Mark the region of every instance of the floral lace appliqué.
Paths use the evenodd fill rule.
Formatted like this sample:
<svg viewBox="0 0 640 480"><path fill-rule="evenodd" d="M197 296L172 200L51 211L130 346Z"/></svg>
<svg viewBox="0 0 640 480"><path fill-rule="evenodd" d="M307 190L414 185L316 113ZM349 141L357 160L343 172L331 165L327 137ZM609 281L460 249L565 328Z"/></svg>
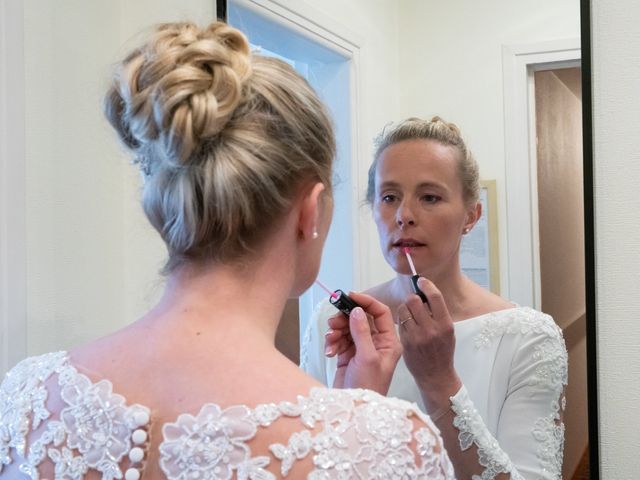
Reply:
<svg viewBox="0 0 640 480"><path fill-rule="evenodd" d="M299 396L296 401L264 404L252 409L244 406L235 406L223 409L214 404L205 404L196 415L182 414L172 423L163 425L163 441L159 446L160 466L169 480L184 480L197 478L255 480L275 480L272 463L276 461L279 475L290 476L300 461L314 466L307 478L318 480L359 478L364 479L411 478L454 479L453 469L430 419L408 402L386 398L370 391L313 388L308 396ZM19 470L32 479L40 479L39 468L43 462L51 462L56 479L82 479L91 471L100 473L103 480L124 479L123 465L130 465L125 478L139 478L144 466L135 450L148 449L147 433L150 410L142 405L128 406L124 397L113 392L112 384L105 379L94 383L71 365L65 351L24 360L10 372L0 388L0 468L13 462L13 449L21 456ZM272 443L262 455L252 453L251 440L283 418L299 421L300 428L281 443ZM56 419L46 408L47 381L55 379L64 405ZM415 428L413 418L420 419L427 427ZM414 441L416 446L415 452L409 447Z"/></svg>
<svg viewBox="0 0 640 480"><path fill-rule="evenodd" d="M217 405L206 404L196 417L186 414L180 415L177 422L163 425L164 442L160 445L161 467L169 479L184 480L198 478L213 478L228 479L242 464L245 471L251 472L258 468L255 463L253 466L244 465L249 459L249 449L244 441L253 438L256 432L256 424L251 420L250 411L245 407L232 407L222 411Z"/></svg>
<svg viewBox="0 0 640 480"><path fill-rule="evenodd" d="M536 420L532 428L532 437L538 444L536 452L543 469L553 478L560 478L562 462L564 427L561 421L561 412L564 408L564 388L567 383L567 353L562 333L551 317L530 308L518 308L490 314L483 322L483 328L475 339L475 348L487 348L496 340L505 335L540 336L535 345L531 361L536 367L528 381L529 386L533 386L532 395L537 391L550 392L549 414ZM479 462L485 469L479 479L492 479L499 473L511 472L512 479L522 478L496 440L487 429L464 388L452 399L452 409L456 414L454 424L459 430L459 440L461 449L466 450L474 443L478 448Z"/></svg>
<svg viewBox="0 0 640 480"><path fill-rule="evenodd" d="M560 474L563 460L564 438L564 425L555 418L555 414L551 413L548 417L544 417L537 420L533 429L533 436L539 443L537 450L537 456L542 461L543 467L546 471L551 472L555 478L560 478Z"/></svg>
<svg viewBox="0 0 640 480"><path fill-rule="evenodd" d="M271 458L267 456L252 456L250 441L259 433L259 427L267 428L281 417L298 418L307 429L296 431L288 439L287 444L277 443L268 446L273 459L280 461L279 472L283 477L289 475L297 462L310 457L315 468L309 475L308 479L393 478L454 478L451 464L443 451L436 452L437 439L432 430L421 428L412 435L413 425L409 416L418 415L431 426L430 421L409 404L401 401L393 401L364 390L339 390L315 388L308 397L300 396L297 402L262 405L252 410L235 408L222 410L211 404L204 406L197 416L181 415L175 423L164 425L164 441L161 447L161 467L169 479L212 478L229 479L236 473L239 479L268 480L276 478L268 469ZM408 447L413 438L417 441L420 462L416 463L415 453Z"/></svg>
<svg viewBox="0 0 640 480"><path fill-rule="evenodd" d="M477 445L479 462L485 469L480 476L473 476L473 480L491 480L501 473L511 473L512 480L516 480L522 478L514 470L512 462L486 427L480 415L475 408L464 385L457 394L451 398L452 409L456 415L452 423L459 431L459 443L462 451L469 449L473 444Z"/></svg>
<svg viewBox="0 0 640 480"><path fill-rule="evenodd" d="M63 351L26 359L11 370L0 388L0 451L2 461L0 468L11 463L10 448L14 447L20 456L26 460L19 466L20 471L33 479L39 479L38 465L47 458L54 464L55 478L79 479L91 468L101 473L104 480L124 478L119 463L132 448L131 436L134 430L144 426L149 420L149 409L140 405L126 406L123 396L112 393L112 384L105 380L93 383L69 364L67 354ZM44 405L48 394L44 383L55 373L62 398L67 406L60 411L60 420L49 420L41 435L26 449L27 437L40 426L41 422L51 416Z"/></svg>
<svg viewBox="0 0 640 480"><path fill-rule="evenodd" d="M29 358L21 362L8 373L0 389L0 473L2 470L2 466L11 463L10 450L13 446L20 456L24 457L26 450L26 438L30 430L38 427L42 420L47 419L50 415L45 406L47 391L44 385L45 380L65 363L65 352L58 352L42 356Z"/></svg>
<svg viewBox="0 0 640 480"><path fill-rule="evenodd" d="M526 335L530 333L543 334L549 338L562 339L562 333L551 317L528 307L517 308L496 312L489 314L483 322L483 330L476 336L475 343L476 348L487 347L496 338L506 334L519 334Z"/></svg>

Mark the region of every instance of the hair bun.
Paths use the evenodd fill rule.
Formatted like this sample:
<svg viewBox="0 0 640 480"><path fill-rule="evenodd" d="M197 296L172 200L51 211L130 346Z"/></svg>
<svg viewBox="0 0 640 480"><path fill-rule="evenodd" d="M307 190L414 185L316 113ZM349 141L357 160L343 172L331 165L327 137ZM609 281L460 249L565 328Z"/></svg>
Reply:
<svg viewBox="0 0 640 480"><path fill-rule="evenodd" d="M217 22L203 30L192 23L161 24L146 45L135 51L123 62L107 99L113 108L107 105L107 115L125 143L140 155L146 156L153 152L154 162L160 157L177 166L189 163L202 143L214 137L223 129L241 100L243 83L250 74L249 45L243 34L223 23Z"/></svg>

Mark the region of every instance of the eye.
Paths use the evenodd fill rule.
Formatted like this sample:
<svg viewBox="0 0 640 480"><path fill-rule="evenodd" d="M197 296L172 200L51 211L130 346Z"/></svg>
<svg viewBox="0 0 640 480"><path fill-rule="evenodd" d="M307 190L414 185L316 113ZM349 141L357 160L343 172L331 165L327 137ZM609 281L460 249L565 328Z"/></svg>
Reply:
<svg viewBox="0 0 640 480"><path fill-rule="evenodd" d="M393 194L389 194L389 193L381 196L381 202L384 203L391 203L396 200L397 200L397 196Z"/></svg>
<svg viewBox="0 0 640 480"><path fill-rule="evenodd" d="M441 197L437 195L430 194L426 194L421 197L421 200L425 202L425 203L434 204L440 201Z"/></svg>

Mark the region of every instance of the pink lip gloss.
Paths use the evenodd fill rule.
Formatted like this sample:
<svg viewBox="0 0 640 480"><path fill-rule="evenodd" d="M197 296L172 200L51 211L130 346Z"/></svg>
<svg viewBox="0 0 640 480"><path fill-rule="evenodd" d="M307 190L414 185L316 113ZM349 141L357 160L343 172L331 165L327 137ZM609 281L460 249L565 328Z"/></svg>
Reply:
<svg viewBox="0 0 640 480"><path fill-rule="evenodd" d="M409 247L404 247L404 252L407 258L412 274L411 280L413 292L420 297L423 303L425 303L430 307L429 301L424 293L418 286L418 280L420 277L417 273L416 269L411 256Z"/></svg>

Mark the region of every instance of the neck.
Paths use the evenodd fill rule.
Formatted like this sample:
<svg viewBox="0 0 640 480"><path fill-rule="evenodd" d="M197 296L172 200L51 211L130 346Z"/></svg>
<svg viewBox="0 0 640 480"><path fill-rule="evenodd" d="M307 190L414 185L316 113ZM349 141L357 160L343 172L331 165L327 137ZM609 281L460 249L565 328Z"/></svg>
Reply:
<svg viewBox="0 0 640 480"><path fill-rule="evenodd" d="M227 265L201 266L183 266L170 275L164 294L160 302L148 315L148 320L173 330L192 332L203 337L233 344L235 339L247 343L273 346L276 330L294 281L295 262L276 248L246 268Z"/></svg>

